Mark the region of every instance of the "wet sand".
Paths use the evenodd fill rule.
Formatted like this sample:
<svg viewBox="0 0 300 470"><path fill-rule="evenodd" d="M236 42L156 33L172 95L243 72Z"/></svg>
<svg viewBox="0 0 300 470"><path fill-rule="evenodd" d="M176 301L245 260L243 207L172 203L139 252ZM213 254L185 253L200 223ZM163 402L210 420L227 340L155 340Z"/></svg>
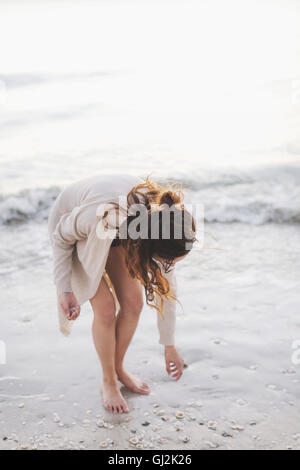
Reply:
<svg viewBox="0 0 300 470"><path fill-rule="evenodd" d="M262 449L300 449L299 374L300 367L291 363L292 341L300 338L299 325L299 298L295 273L290 271L290 276L271 269L272 275L259 276L251 269L234 273L229 261L230 253L222 256L228 268L228 277L218 271L218 263L223 264L217 253L196 256L177 271L181 282L180 298L184 306L185 314L178 308L177 336L178 348L188 366L179 382L175 382L167 376L164 366L163 348L158 344L155 315L150 309L144 308L136 334L128 352L126 363L127 369L149 382L152 393L148 396L138 396L122 388L131 410L129 415L111 415L102 408L99 391L100 383L100 370L90 331L92 316L90 306L86 304L71 336L66 339L58 332L55 305L54 289L51 283L51 265L47 262L33 262L27 270L19 269L1 280L1 339L5 341L7 348L7 365L0 365L0 449ZM258 272L268 254L261 245L262 252L255 265ZM208 275L208 262L215 263L215 271ZM230 248L230 241L223 232L224 243ZM204 264L199 277L199 261ZM241 247L237 247L235 253L238 258ZM241 260L236 259L236 266L241 266Z"/></svg>

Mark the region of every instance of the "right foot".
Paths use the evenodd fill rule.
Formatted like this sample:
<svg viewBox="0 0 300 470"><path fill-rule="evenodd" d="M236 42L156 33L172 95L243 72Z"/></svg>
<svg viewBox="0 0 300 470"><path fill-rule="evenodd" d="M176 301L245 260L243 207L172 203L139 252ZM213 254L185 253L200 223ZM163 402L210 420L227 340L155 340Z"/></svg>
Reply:
<svg viewBox="0 0 300 470"><path fill-rule="evenodd" d="M103 404L106 409L111 412L116 413L124 413L122 412L128 413L129 409L127 404L120 391L117 383L109 383L103 382L101 388L101 392Z"/></svg>

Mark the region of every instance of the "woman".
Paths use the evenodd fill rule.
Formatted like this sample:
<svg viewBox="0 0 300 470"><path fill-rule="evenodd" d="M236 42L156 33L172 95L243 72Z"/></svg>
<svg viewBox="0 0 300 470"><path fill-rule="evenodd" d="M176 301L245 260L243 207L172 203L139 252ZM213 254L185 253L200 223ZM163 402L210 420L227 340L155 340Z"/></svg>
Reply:
<svg viewBox="0 0 300 470"><path fill-rule="evenodd" d="M80 305L89 300L94 313L92 330L95 347L102 365L103 379L101 390L104 407L111 412L128 413L129 408L118 386L118 380L135 393L148 394L150 390L146 383L125 370L123 365L124 357L136 329L143 304L142 288L144 287L147 303L156 309L160 344L164 345L167 373L178 380L181 376L184 362L176 350L174 338L175 322L176 281L174 271L175 264L186 256L195 240L195 226L193 217L184 209L182 193L161 186L154 182L127 175L99 175L75 182L61 192L52 207L49 217L49 233L53 249L54 269L54 281L56 285L60 329L66 335L70 333L72 324L80 314ZM169 231L168 236L163 233L166 227ZM134 212L133 207L141 209ZM169 218L165 217L169 209Z"/></svg>

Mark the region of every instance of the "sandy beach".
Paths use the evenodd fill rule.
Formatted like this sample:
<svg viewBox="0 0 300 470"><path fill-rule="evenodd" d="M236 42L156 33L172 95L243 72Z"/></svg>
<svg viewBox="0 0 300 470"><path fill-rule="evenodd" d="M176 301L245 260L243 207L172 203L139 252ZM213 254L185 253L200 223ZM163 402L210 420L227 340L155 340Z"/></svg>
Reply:
<svg viewBox="0 0 300 470"><path fill-rule="evenodd" d="M188 365L181 380L173 383L164 370L163 348L157 343L155 315L149 308L145 307L134 339L128 353L126 364L129 370L147 380L152 390L150 396L138 396L123 389L131 411L129 415L111 415L102 408L99 394L100 370L93 347L90 329L92 315L90 306L86 303L71 336L65 339L57 329L54 290L51 285L51 265L44 261L14 271L2 282L1 297L2 312L1 335L7 346L7 365L0 365L0 449L247 449L296 449L300 447L299 402L299 367L291 364L292 342L299 337L298 327L299 284L295 276L293 258L271 271L267 270L267 261L270 255L267 239L271 229L273 234L273 243L287 237L290 241L289 250L293 251L292 227L251 227L250 231L237 224L231 228L215 225L209 227L225 249L221 252L209 250L197 253L177 269L182 288L180 293L184 314L178 306L177 337L178 348ZM244 270L239 257L243 246L231 246L233 228L248 244L254 236L258 250L251 250L251 266ZM45 260L50 257L44 237ZM228 277L224 276L222 264L227 265ZM209 264L214 262L215 270L209 273ZM272 266L276 265L280 258L272 260Z"/></svg>

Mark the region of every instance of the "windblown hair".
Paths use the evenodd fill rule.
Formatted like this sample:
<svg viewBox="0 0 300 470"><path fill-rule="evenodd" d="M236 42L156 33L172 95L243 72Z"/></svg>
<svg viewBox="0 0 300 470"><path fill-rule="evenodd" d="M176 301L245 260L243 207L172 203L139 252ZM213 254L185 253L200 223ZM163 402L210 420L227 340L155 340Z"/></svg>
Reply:
<svg viewBox="0 0 300 470"><path fill-rule="evenodd" d="M128 211L126 225L127 237L119 239L126 253L125 258L126 265L131 276L139 280L144 286L147 304L159 311L163 317L164 298L176 300L168 281L164 276L162 270L169 272L175 259L188 254L195 241L196 224L192 215L184 208L182 191L171 186L164 187L146 177L145 182L137 185L128 193L127 200ZM137 219L136 214L130 214L130 207L135 204L143 204L146 208L146 217L147 237L132 238L128 232L131 222ZM160 300L158 308L155 301L155 295L159 296ZM156 237L151 236L156 228Z"/></svg>

